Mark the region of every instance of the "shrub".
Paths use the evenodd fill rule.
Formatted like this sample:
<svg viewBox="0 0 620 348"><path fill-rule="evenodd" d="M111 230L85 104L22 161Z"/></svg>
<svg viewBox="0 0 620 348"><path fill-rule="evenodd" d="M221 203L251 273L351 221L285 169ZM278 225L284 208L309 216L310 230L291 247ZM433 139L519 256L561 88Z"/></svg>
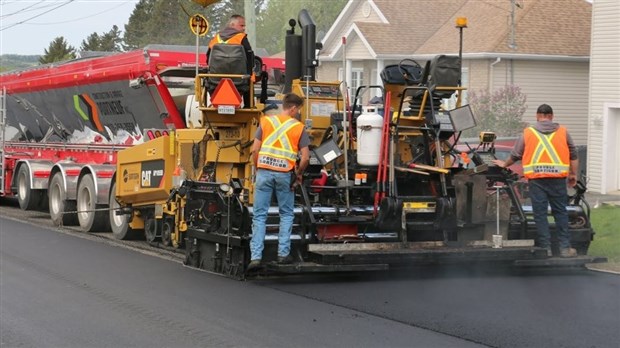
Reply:
<svg viewBox="0 0 620 348"><path fill-rule="evenodd" d="M527 108L526 103L527 97L517 85L507 85L502 88L492 92L481 90L477 92L473 91L469 93L469 101L477 121L477 126L463 133L463 137L476 137L482 131L488 131L495 132L497 136L508 137L520 135L526 124L521 119Z"/></svg>

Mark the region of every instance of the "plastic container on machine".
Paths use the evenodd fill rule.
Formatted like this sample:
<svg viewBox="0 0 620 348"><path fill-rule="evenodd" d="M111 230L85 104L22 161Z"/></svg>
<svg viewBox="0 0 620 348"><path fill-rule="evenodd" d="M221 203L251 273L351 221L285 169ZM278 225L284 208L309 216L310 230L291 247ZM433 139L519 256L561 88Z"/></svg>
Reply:
<svg viewBox="0 0 620 348"><path fill-rule="evenodd" d="M380 152L382 133L383 117L378 114L375 106L365 106L362 113L357 119L357 160L358 164L368 166L378 166L380 159Z"/></svg>

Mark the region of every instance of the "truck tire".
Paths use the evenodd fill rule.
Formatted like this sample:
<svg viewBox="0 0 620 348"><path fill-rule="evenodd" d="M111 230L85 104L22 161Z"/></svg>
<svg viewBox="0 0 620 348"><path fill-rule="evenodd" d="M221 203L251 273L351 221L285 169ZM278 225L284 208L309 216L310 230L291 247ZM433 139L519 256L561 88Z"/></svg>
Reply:
<svg viewBox="0 0 620 348"><path fill-rule="evenodd" d="M42 190L36 190L32 189L31 184L31 176L30 170L27 165L23 164L19 167L17 175L17 196L20 207L23 210L36 210L40 208L41 204L42 194Z"/></svg>
<svg viewBox="0 0 620 348"><path fill-rule="evenodd" d="M96 232L109 231L109 221L107 217L107 211L94 211L97 209L105 209L107 206L95 204L97 200L94 179L92 174L87 174L83 176L78 185L77 198L77 215L80 227L85 232Z"/></svg>
<svg viewBox="0 0 620 348"><path fill-rule="evenodd" d="M72 200L66 200L66 194L63 182L62 173L57 171L53 176L48 189L49 212L53 223L57 226L61 226L78 225L77 213L67 214L66 212L76 211L76 202Z"/></svg>
<svg viewBox="0 0 620 348"><path fill-rule="evenodd" d="M123 240L129 240L138 239L140 236L140 230L135 230L129 227L129 219L128 215L116 215L116 211L121 207L116 198L116 184L117 183L113 182L110 191L109 201L110 206L109 215L109 221L111 228L113 234L116 239Z"/></svg>

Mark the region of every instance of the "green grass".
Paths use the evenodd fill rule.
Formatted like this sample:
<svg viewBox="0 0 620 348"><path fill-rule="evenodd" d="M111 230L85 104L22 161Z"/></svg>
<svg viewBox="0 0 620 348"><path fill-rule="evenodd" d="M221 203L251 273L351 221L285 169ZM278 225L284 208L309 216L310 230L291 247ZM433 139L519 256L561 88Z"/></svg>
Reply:
<svg viewBox="0 0 620 348"><path fill-rule="evenodd" d="M602 256L607 257L610 262L620 262L620 227L618 223L620 216L620 207L604 205L591 211L591 221L595 234L594 239L589 249L588 254L595 256Z"/></svg>

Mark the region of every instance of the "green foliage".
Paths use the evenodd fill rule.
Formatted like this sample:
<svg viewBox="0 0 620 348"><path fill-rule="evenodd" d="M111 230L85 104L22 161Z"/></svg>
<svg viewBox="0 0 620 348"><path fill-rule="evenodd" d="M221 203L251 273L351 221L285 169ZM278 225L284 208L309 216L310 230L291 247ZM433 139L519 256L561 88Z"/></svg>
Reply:
<svg viewBox="0 0 620 348"><path fill-rule="evenodd" d="M177 0L140 0L136 5L125 27L123 47L127 50L140 48L152 44L162 44L195 45L196 38L189 28L189 18L195 14L201 14L206 17L209 24L209 30L207 35L199 39L199 44L203 46L207 45L210 39L227 21L232 14L244 14L244 0L224 0L204 8L192 1L186 0L181 2ZM264 5L265 0L256 0L256 11L258 12Z"/></svg>
<svg viewBox="0 0 620 348"><path fill-rule="evenodd" d="M321 40L323 35L325 35L346 4L348 0L269 0L264 10L257 14L257 46L264 48L271 54L275 54L284 50L286 30L291 29L287 22L292 18L297 20L300 9L307 9L314 20L316 25L317 41ZM296 31L298 35L301 31L297 25Z"/></svg>
<svg viewBox="0 0 620 348"><path fill-rule="evenodd" d="M117 26L113 25L112 29L108 32L101 35L98 35L95 31L87 37L87 39L83 40L80 49L82 51L93 51L114 52L118 52L122 50L121 42L122 44L121 32Z"/></svg>
<svg viewBox="0 0 620 348"><path fill-rule="evenodd" d="M148 34L147 29L147 25L150 19L154 4L154 0L140 0L136 5L129 19L128 24L125 25L124 40L124 49L129 50L145 46L142 43Z"/></svg>
<svg viewBox="0 0 620 348"><path fill-rule="evenodd" d="M48 48L44 50L44 55L39 58L39 63L44 64L60 61L64 61L69 60L75 58L75 48L69 45L68 44L64 37L61 36L54 39L50 44Z"/></svg>
<svg viewBox="0 0 620 348"><path fill-rule="evenodd" d="M592 242L588 254L596 256L606 256L610 262L620 262L620 234L617 225L617 217L620 216L620 207L604 205L591 211L591 223L595 232L594 241Z"/></svg>
<svg viewBox="0 0 620 348"><path fill-rule="evenodd" d="M492 93L484 90L477 92L473 91L469 93L469 102L477 119L477 126L463 133L463 137L475 137L482 131L491 131L502 137L519 136L522 132L525 124L521 119L527 108L526 103L527 97L517 85L507 85L502 88Z"/></svg>
<svg viewBox="0 0 620 348"><path fill-rule="evenodd" d="M0 55L0 72L26 68L36 66L39 62L40 55L24 55L8 54Z"/></svg>

